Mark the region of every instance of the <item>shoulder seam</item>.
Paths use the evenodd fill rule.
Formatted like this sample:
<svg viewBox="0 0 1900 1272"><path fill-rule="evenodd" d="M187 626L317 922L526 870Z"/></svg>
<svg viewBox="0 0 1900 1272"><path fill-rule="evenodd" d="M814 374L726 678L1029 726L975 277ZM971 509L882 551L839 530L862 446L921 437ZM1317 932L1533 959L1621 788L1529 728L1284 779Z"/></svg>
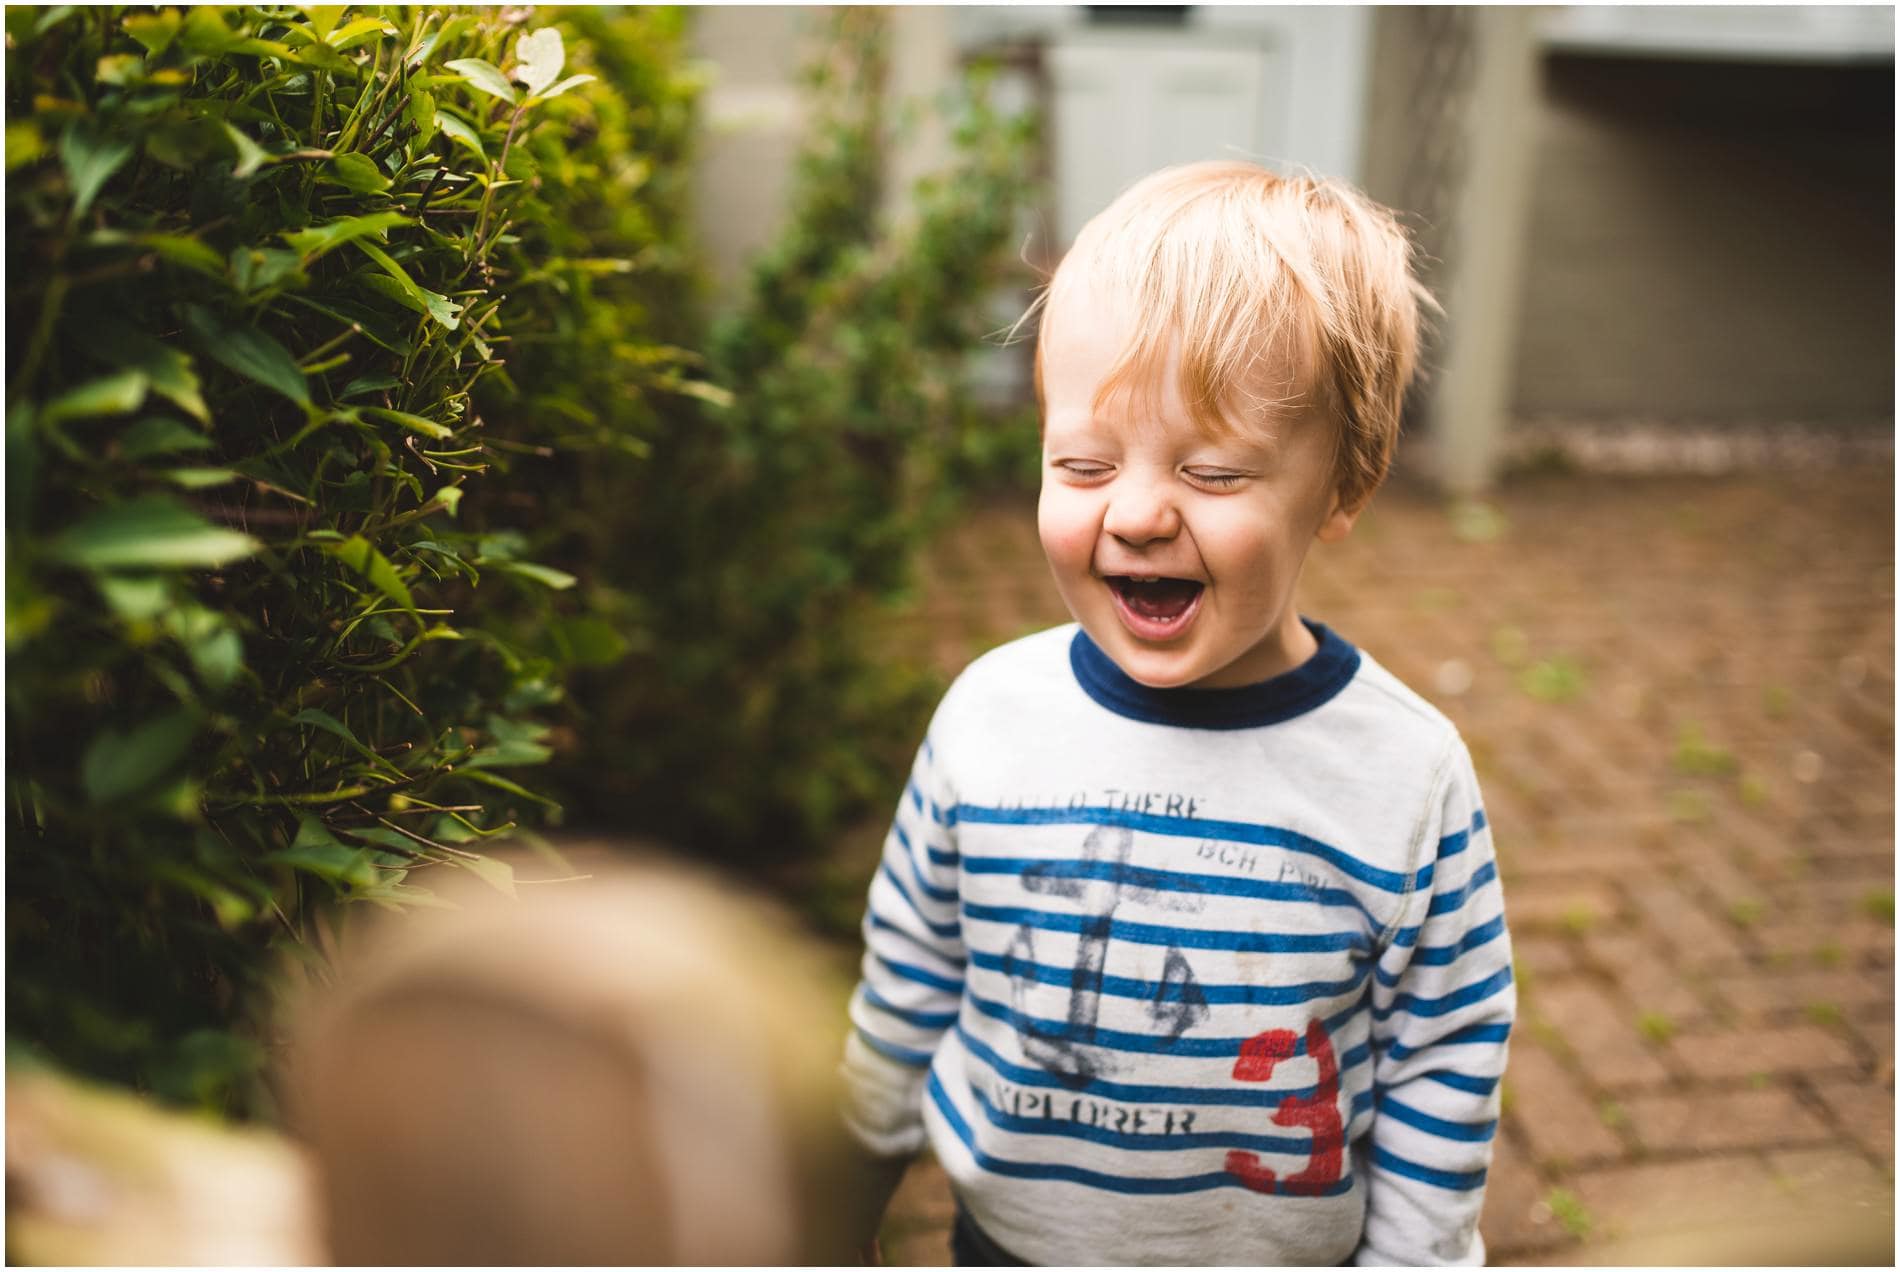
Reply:
<svg viewBox="0 0 1900 1272"><path fill-rule="evenodd" d="M1417 718L1455 737L1458 733L1456 725L1442 711L1394 676L1383 665L1369 659L1362 662L1361 674L1354 676L1354 683L1362 683ZM1368 665L1373 669L1373 674L1365 675Z"/></svg>
<svg viewBox="0 0 1900 1272"><path fill-rule="evenodd" d="M1436 844L1436 837L1428 834L1432 823L1432 811L1441 805L1456 748L1457 732L1452 728L1435 761L1425 800L1420 805L1412 832L1405 873L1405 883L1392 919L1380 934L1378 945L1382 953L1389 945L1403 925L1406 910L1416 891L1422 856L1428 839Z"/></svg>

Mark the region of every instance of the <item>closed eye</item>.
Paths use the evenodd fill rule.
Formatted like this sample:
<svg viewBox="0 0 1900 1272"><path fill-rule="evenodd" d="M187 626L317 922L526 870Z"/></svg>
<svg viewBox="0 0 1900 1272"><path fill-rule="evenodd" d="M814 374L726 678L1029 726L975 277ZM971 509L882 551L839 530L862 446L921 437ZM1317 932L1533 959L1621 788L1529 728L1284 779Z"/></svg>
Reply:
<svg viewBox="0 0 1900 1272"><path fill-rule="evenodd" d="M1216 489L1225 489L1237 486L1247 478L1247 473L1219 470L1190 469L1186 471L1189 478L1198 484Z"/></svg>
<svg viewBox="0 0 1900 1272"><path fill-rule="evenodd" d="M1084 480L1098 479L1109 474L1112 470L1108 465L1093 461L1066 459L1054 461L1053 466L1066 476Z"/></svg>

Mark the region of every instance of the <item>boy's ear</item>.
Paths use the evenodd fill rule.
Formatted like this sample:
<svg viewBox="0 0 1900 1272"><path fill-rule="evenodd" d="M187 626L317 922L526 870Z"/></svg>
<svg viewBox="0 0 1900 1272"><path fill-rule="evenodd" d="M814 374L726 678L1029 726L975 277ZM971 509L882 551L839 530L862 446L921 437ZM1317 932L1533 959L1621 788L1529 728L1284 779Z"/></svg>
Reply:
<svg viewBox="0 0 1900 1272"><path fill-rule="evenodd" d="M1335 543L1344 539L1351 531L1367 500L1361 499L1349 507L1338 487L1331 492L1329 509L1316 531L1316 538L1322 543Z"/></svg>

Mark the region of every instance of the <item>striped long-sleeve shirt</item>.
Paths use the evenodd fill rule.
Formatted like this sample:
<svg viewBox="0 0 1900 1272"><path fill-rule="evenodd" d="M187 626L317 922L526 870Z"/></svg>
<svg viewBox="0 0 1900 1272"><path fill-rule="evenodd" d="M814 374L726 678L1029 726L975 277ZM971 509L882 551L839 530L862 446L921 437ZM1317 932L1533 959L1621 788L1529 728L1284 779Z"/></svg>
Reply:
<svg viewBox="0 0 1900 1272"><path fill-rule="evenodd" d="M915 762L870 892L862 979L851 1004L848 1121L872 1152L900 1156L929 1142L981 1229L1017 1256L1039 1264L1479 1263L1484 1252L1477 1228L1515 999L1495 858L1470 759L1452 724L1370 658L1317 624L1320 652L1293 672L1245 689L1156 691L1133 682L1072 624L1017 641L978 659L945 695Z"/></svg>

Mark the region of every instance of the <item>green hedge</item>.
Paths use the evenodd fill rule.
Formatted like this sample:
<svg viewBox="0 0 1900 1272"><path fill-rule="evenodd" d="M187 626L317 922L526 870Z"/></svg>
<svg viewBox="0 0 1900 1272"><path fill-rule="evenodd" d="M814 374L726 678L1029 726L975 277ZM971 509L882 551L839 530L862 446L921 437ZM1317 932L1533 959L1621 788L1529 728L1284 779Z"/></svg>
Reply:
<svg viewBox="0 0 1900 1272"><path fill-rule="evenodd" d="M429 870L471 869L506 891L515 881L482 844L559 815L740 857L808 852L860 810L887 802L934 686L925 672L874 657L874 627L980 455L1010 451L1034 426L976 411L962 385L988 291L1008 279L1031 152L1027 125L962 99L954 167L919 189L903 226L881 220L883 16L841 9L823 32L818 119L785 232L759 262L741 310L711 328L696 306L685 198L695 76L678 9L189 8L7 11L7 617L9 1038L71 1067L214 1108L259 1110L266 970L285 951L317 967L339 901L430 905Z"/></svg>
<svg viewBox="0 0 1900 1272"><path fill-rule="evenodd" d="M510 872L478 849L546 803L510 773L547 757L541 713L562 695L563 665L470 618L475 599L503 614L541 611L573 578L524 556L524 536L496 516L465 525L461 505L530 429L517 420L498 437L471 404L514 340L551 325L559 279L535 276L514 226L530 215L548 145L583 115L564 94L583 85L596 114L625 109L605 85L567 77L558 32L517 26L507 10L190 8L186 10L8 9L7 79L9 1032L77 1067L216 1106L242 1104L260 1041L225 1028L249 1003L270 945L310 948L324 905L335 897L426 905L429 868L469 868L507 890Z"/></svg>

